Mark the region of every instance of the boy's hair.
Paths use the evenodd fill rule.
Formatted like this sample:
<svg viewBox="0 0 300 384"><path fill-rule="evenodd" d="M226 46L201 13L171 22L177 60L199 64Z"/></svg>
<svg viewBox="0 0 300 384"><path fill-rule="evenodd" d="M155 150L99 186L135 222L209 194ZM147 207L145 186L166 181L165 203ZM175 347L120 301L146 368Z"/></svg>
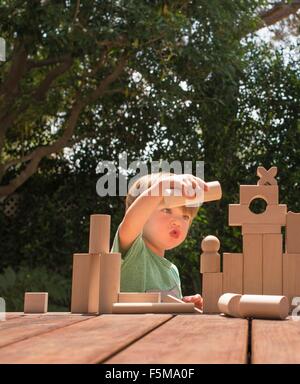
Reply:
<svg viewBox="0 0 300 384"><path fill-rule="evenodd" d="M157 172L159 173L154 173L147 175L145 175L136 180L131 186L126 197L126 212L128 209L140 194L141 194L152 185L164 176L168 176L173 175L173 173L167 172ZM193 220L197 214L199 207L192 207L182 206L183 212L190 215ZM138 193L135 192L138 191Z"/></svg>

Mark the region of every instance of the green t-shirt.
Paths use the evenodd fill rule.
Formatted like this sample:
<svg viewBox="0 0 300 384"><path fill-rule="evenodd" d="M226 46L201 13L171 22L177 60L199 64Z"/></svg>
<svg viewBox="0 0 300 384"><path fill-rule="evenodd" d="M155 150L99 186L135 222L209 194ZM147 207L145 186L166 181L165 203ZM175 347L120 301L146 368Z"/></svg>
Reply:
<svg viewBox="0 0 300 384"><path fill-rule="evenodd" d="M160 292L164 295L169 294L181 299L182 297L180 278L177 267L171 262L163 257L157 255L147 247L142 237L141 233L135 240L131 246L126 252L122 254L121 275L121 292ZM119 228L115 236L111 252L121 252L119 242Z"/></svg>

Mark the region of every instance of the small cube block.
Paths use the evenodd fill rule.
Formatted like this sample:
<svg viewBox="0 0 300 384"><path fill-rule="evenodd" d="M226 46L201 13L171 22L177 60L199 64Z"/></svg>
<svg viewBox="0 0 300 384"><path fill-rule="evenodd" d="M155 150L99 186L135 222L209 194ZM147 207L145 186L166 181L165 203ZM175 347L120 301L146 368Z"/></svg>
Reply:
<svg viewBox="0 0 300 384"><path fill-rule="evenodd" d="M46 313L48 309L48 292L27 292L25 293L24 306L24 313Z"/></svg>

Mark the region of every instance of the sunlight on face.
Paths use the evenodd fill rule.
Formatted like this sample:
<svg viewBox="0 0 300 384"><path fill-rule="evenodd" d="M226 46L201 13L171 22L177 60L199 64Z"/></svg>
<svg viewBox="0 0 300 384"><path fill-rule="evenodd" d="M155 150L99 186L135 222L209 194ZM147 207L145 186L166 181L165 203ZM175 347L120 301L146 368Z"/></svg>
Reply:
<svg viewBox="0 0 300 384"><path fill-rule="evenodd" d="M146 240L161 250L168 250L174 248L182 243L186 237L192 220L191 215L185 212L182 207L178 207L174 208L164 208L155 210L146 223L143 230L143 235Z"/></svg>

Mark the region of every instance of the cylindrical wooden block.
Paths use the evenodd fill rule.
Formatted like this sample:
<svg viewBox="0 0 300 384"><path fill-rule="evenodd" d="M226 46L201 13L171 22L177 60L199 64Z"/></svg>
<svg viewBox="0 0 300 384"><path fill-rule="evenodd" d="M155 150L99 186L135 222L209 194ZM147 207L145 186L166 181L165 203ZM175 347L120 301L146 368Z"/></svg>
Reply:
<svg viewBox="0 0 300 384"><path fill-rule="evenodd" d="M120 291L120 285L121 263L121 253L105 253L101 254L100 263L100 281L99 304L99 313L112 313L112 304L118 302L118 295Z"/></svg>
<svg viewBox="0 0 300 384"><path fill-rule="evenodd" d="M207 192L206 190L204 193L204 202L214 201L216 200L220 200L222 196L222 191L220 183L217 181L212 181L214 182L209 182L207 183L209 188Z"/></svg>
<svg viewBox="0 0 300 384"><path fill-rule="evenodd" d="M215 253L211 252L204 252L201 254L200 261L200 271L201 273L212 272L220 272L220 254L216 252Z"/></svg>
<svg viewBox="0 0 300 384"><path fill-rule="evenodd" d="M239 311L242 317L264 318L269 319L285 319L288 315L289 309L289 305L288 300L286 296L272 295L250 295L244 294L240 300Z"/></svg>
<svg viewBox="0 0 300 384"><path fill-rule="evenodd" d="M187 206L195 206L200 205L204 202L212 201L221 199L222 193L221 184L217 181L207 183L209 190L204 192L200 194L199 198L192 199L188 199L184 196L177 196L174 189L167 190L169 196L164 196L164 200L162 204L164 207L169 208L186 205Z"/></svg>
<svg viewBox="0 0 300 384"><path fill-rule="evenodd" d="M113 305L113 313L125 314L142 313L194 313L194 303L135 303L117 303Z"/></svg>
<svg viewBox="0 0 300 384"><path fill-rule="evenodd" d="M90 225L89 248L89 253L99 254L100 253L108 253L110 250L110 223L111 219L110 215L95 214L90 216Z"/></svg>
<svg viewBox="0 0 300 384"><path fill-rule="evenodd" d="M229 293L225 293L219 298L218 303L218 307L220 311L220 312L233 317L240 317L239 308L240 300L242 295L241 294Z"/></svg>

